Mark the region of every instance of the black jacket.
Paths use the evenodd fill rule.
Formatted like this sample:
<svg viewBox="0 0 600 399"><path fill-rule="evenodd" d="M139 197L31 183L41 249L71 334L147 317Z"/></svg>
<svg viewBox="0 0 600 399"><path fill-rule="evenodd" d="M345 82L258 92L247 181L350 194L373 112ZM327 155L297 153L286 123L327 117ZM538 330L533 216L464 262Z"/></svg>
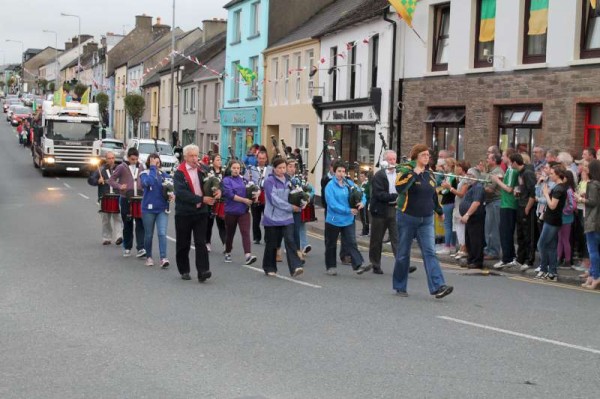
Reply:
<svg viewBox="0 0 600 399"><path fill-rule="evenodd" d="M183 171L179 168L174 174L173 181L174 179L175 209L175 215L194 215L202 213L207 213L210 211L211 207L203 203L203 197L196 195L191 184L187 181ZM200 184L202 185L205 175L199 170L198 172ZM197 206L199 203L203 205L199 209ZM185 167L185 163L181 164Z"/></svg>
<svg viewBox="0 0 600 399"><path fill-rule="evenodd" d="M397 193L389 194L389 183L385 169L381 169L375 173L375 174L371 181L370 213L374 217L385 217L387 214L387 207L396 207L396 202L398 195Z"/></svg>
<svg viewBox="0 0 600 399"><path fill-rule="evenodd" d="M108 184L109 177L107 171L108 168L106 164L100 168L100 172L97 168L89 177L88 180L88 184L98 187L98 200L100 200L104 194L109 193L110 187ZM101 174L104 180L104 184L100 185L98 182ZM116 168L115 164L111 171L111 175Z"/></svg>

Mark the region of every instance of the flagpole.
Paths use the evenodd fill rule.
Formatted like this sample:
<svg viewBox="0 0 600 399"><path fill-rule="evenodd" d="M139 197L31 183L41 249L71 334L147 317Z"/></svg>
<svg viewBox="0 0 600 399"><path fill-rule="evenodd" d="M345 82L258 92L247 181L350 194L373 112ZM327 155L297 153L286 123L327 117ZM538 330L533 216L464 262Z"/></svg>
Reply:
<svg viewBox="0 0 600 399"><path fill-rule="evenodd" d="M415 34L421 41L423 44L423 45L427 46L427 44L419 34L414 28L415 27L410 26L411 29Z"/></svg>

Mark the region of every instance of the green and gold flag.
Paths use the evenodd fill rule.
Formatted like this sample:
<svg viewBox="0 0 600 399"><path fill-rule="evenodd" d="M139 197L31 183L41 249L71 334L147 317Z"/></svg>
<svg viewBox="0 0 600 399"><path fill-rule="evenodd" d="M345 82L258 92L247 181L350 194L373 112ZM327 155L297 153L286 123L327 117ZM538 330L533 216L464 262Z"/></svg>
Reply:
<svg viewBox="0 0 600 399"><path fill-rule="evenodd" d="M489 42L494 41L495 37L495 26L496 4L496 0L482 0L481 7L480 27L479 42Z"/></svg>
<svg viewBox="0 0 600 399"><path fill-rule="evenodd" d="M394 8L400 17L406 22L408 26L412 28L412 21L413 15L415 11L417 3L417 0L387 0Z"/></svg>
<svg viewBox="0 0 600 399"><path fill-rule="evenodd" d="M594 9L596 9L597 5L597 0L590 0L591 7Z"/></svg>
<svg viewBox="0 0 600 399"><path fill-rule="evenodd" d="M530 12L529 27L528 35L541 35L546 34L548 25L548 10L549 0L531 0Z"/></svg>
<svg viewBox="0 0 600 399"><path fill-rule="evenodd" d="M242 67L241 65L237 64L236 66L239 72L243 79L248 85L252 84L252 81L256 79L257 77L256 73L251 69L250 68Z"/></svg>

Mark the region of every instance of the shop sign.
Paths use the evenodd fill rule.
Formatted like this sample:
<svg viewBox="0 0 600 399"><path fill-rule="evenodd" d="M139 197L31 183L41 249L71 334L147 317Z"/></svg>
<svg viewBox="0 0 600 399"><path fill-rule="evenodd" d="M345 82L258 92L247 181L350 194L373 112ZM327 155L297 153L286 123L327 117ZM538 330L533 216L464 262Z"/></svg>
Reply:
<svg viewBox="0 0 600 399"><path fill-rule="evenodd" d="M373 123L377 122L377 116L372 106L363 106L359 107L343 108L338 109L324 110L323 113L323 123Z"/></svg>
<svg viewBox="0 0 600 399"><path fill-rule="evenodd" d="M258 116L255 110L242 111L244 110L222 110L221 113L222 124L232 126L257 125Z"/></svg>

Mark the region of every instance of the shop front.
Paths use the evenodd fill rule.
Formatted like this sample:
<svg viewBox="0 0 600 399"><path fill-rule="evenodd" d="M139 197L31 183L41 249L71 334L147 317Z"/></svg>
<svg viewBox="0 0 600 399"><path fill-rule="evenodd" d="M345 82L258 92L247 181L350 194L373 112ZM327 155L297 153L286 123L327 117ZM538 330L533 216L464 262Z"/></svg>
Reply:
<svg viewBox="0 0 600 399"><path fill-rule="evenodd" d="M327 142L329 156L323 157L322 170L323 175L327 173L332 160L339 159L347 162L350 176L355 177L359 170L366 170L373 171L381 149L381 144L378 137L381 130L379 114L380 110L380 90L373 90L370 97L361 99L323 103L319 101L319 97L315 97L313 105L320 119L319 129L322 130L323 143Z"/></svg>
<svg viewBox="0 0 600 399"><path fill-rule="evenodd" d="M247 108L220 109L221 131L221 138L220 153L224 160L230 158L229 151L229 147L231 147L236 157L242 159L253 144L261 144L261 131L260 131L262 107L251 107Z"/></svg>

